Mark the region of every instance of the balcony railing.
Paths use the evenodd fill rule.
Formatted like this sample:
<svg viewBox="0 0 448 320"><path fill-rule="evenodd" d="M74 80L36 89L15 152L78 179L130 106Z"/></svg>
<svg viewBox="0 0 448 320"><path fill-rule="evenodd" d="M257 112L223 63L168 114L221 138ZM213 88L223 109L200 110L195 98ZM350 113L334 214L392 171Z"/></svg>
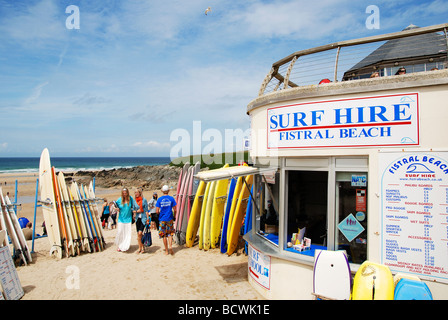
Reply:
<svg viewBox="0 0 448 320"><path fill-rule="evenodd" d="M438 69L448 68L448 23L421 28L414 26L410 26L399 32L345 41L338 42L296 52L274 63L262 84L259 92L259 96L272 92L300 86L315 85L322 85L329 82L350 81L377 76L392 76L398 74L398 70L405 69L406 73L423 72Z"/></svg>

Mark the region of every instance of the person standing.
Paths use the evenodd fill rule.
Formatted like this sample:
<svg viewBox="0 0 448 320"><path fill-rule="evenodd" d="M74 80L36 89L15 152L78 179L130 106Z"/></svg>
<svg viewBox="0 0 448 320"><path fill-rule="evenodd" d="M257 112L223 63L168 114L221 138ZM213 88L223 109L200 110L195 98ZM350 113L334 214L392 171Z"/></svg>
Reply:
<svg viewBox="0 0 448 320"><path fill-rule="evenodd" d="M106 198L104 198L102 213L101 217L102 227L104 230L110 215L110 209L109 204Z"/></svg>
<svg viewBox="0 0 448 320"><path fill-rule="evenodd" d="M151 228L155 230L158 230L159 228L159 215L156 211L156 204L158 199L158 195L156 191L155 193L154 191L152 199L148 202L148 205L151 217Z"/></svg>
<svg viewBox="0 0 448 320"><path fill-rule="evenodd" d="M176 202L174 198L169 195L169 188L166 184L162 188L163 197L162 195L156 202L156 211L159 216L159 238L162 238L165 248L165 254L173 254L172 243L172 238L174 231L173 222L175 218L176 214Z"/></svg>
<svg viewBox="0 0 448 320"><path fill-rule="evenodd" d="M146 199L144 198L141 190L137 189L135 192L135 200L137 204L134 209L134 213L136 222L137 237L139 248L137 253L144 253L144 246L141 241L144 229L146 225L149 225L150 219L149 220L148 204Z"/></svg>
<svg viewBox="0 0 448 320"><path fill-rule="evenodd" d="M121 197L117 199L116 203L119 210L117 214L117 234L115 240L115 244L118 246L117 251L122 252L126 251L129 249L131 241L131 227L133 215L133 204L135 201L129 194L128 188L123 188L121 193Z"/></svg>

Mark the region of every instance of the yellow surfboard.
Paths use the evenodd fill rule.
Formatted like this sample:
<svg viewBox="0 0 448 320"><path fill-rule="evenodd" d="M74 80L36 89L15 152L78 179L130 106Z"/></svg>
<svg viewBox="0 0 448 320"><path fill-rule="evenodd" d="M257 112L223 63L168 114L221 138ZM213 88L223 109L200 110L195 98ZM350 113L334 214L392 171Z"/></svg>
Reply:
<svg viewBox="0 0 448 320"><path fill-rule="evenodd" d="M201 218L201 214L203 202L204 194L206 189L207 183L203 181L200 181L191 210L187 228L186 235L186 247L192 247L198 230Z"/></svg>
<svg viewBox="0 0 448 320"><path fill-rule="evenodd" d="M203 198L201 211L200 218L199 231L198 229L199 237L199 249L203 249L203 244L204 240L203 235L204 225L205 217L205 213L208 200L208 198L210 191L211 183L207 183L205 193L204 191L204 196Z"/></svg>
<svg viewBox="0 0 448 320"><path fill-rule="evenodd" d="M226 201L227 196L227 192L229 180L228 179L225 179L217 181L214 196L214 200L211 217L210 238L210 244L211 248L217 248L219 245L219 238L221 233L223 216L224 214L224 209ZM227 164L222 167L225 168L229 167L229 164Z"/></svg>
<svg viewBox="0 0 448 320"><path fill-rule="evenodd" d="M227 235L227 245L229 242L231 225L232 225L233 218L236 206L237 206L239 196L243 183L243 178L245 177L238 177L237 182L235 186L231 207L229 214L228 222ZM245 162L242 166L248 166Z"/></svg>
<svg viewBox="0 0 448 320"><path fill-rule="evenodd" d="M214 197L217 181L213 181L210 188L206 207L204 220L203 237L203 249L205 250L209 250L210 248L210 236L211 222L211 218L214 200Z"/></svg>
<svg viewBox="0 0 448 320"><path fill-rule="evenodd" d="M391 271L387 266L368 261L364 261L356 273L354 279L352 293L352 300L394 300L394 280Z"/></svg>
<svg viewBox="0 0 448 320"><path fill-rule="evenodd" d="M240 230L242 225L242 223L249 199L250 195L250 190L252 186L253 182L253 175L249 175L245 177L245 182L243 182L241 190L238 198L238 202L234 213L232 222L230 230L230 236L228 240L228 245L227 254L230 256L235 250L238 244Z"/></svg>

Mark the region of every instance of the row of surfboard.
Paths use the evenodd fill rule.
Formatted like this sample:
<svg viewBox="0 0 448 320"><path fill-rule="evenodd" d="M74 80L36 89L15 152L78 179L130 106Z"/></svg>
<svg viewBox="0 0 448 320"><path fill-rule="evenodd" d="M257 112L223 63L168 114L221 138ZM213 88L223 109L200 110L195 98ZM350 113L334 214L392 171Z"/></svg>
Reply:
<svg viewBox="0 0 448 320"><path fill-rule="evenodd" d="M323 250L316 252L314 265L313 280L313 295L319 299L350 300L433 300L431 292L426 284L416 276L400 273L393 276L389 268L385 265L369 261L363 262L355 274L352 282L350 266L344 251L329 251Z"/></svg>
<svg viewBox="0 0 448 320"><path fill-rule="evenodd" d="M65 253L66 257L79 255L82 252L98 252L105 249L105 243L102 231L101 225L98 219L98 209L92 182L88 186L78 184L74 181L70 186L67 186L64 175L61 171L56 175L55 168L51 166L49 152L46 147L42 152L40 159L39 170L39 188L43 214L46 228L51 247L49 254L61 259Z"/></svg>
<svg viewBox="0 0 448 320"><path fill-rule="evenodd" d="M26 265L32 262L32 257L16 214L14 211L13 206L8 196L4 196L0 186L0 246L9 246L9 242L11 242L13 249L13 260L17 262L20 265Z"/></svg>
<svg viewBox="0 0 448 320"><path fill-rule="evenodd" d="M233 254L237 248L239 241L239 237L242 226L244 225L247 232L248 222L244 223L244 220L250 221L250 211L247 206L250 202L251 187L253 183L253 174L235 179L225 179L209 182L199 181L193 177L200 169L200 163L191 166L187 162L182 169L179 178L176 195L177 209L177 215L175 223L175 239L178 244L192 247L197 239L199 249L208 250L212 248L220 248L221 253ZM227 168L228 164L222 167Z"/></svg>

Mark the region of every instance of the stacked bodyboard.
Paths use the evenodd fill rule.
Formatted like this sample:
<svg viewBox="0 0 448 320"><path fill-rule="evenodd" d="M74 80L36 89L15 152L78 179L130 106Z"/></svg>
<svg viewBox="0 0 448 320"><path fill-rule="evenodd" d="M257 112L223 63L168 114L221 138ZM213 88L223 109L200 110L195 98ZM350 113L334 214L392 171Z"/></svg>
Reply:
<svg viewBox="0 0 448 320"><path fill-rule="evenodd" d="M105 249L105 243L100 223L98 219L98 208L92 182L90 182L89 186L79 185L74 181L69 187L65 181L64 174L60 171L57 175L54 168L51 165L48 149L44 149L41 155L39 169L39 189L45 226L51 246L50 251L50 255L54 255L60 259L65 255L66 257L78 255L83 252L98 252Z"/></svg>

